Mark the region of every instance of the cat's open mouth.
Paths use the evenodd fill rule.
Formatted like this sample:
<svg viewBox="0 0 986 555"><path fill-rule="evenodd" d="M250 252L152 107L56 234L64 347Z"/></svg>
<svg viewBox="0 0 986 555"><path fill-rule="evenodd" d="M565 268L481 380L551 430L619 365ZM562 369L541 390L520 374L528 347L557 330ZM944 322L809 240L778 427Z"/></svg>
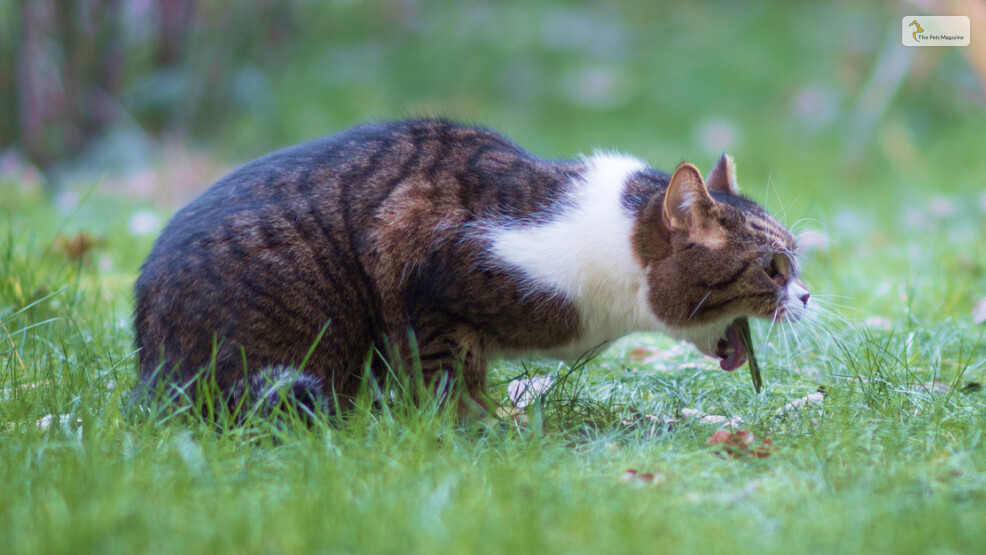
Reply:
<svg viewBox="0 0 986 555"><path fill-rule="evenodd" d="M763 382L758 362L755 355L748 317L742 316L729 323L725 331L725 337L719 340L716 354L722 358L720 365L723 370L730 371L734 370L748 361L755 392L760 393L763 388Z"/></svg>
<svg viewBox="0 0 986 555"><path fill-rule="evenodd" d="M716 355L721 358L720 367L726 371L731 371L736 369L743 365L747 360L747 351L737 326L737 320L727 326L725 338L721 338L717 345Z"/></svg>

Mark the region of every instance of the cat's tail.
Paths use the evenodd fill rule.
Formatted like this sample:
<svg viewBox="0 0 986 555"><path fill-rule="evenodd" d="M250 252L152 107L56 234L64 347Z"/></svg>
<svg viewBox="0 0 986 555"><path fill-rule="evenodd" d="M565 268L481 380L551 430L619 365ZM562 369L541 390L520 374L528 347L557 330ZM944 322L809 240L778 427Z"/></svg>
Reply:
<svg viewBox="0 0 986 555"><path fill-rule="evenodd" d="M334 405L324 391L324 379L285 365L267 366L251 376L236 383L230 390L230 407L239 415L245 418L251 415L266 417L276 414L290 413L295 414L304 421L309 422L334 413Z"/></svg>

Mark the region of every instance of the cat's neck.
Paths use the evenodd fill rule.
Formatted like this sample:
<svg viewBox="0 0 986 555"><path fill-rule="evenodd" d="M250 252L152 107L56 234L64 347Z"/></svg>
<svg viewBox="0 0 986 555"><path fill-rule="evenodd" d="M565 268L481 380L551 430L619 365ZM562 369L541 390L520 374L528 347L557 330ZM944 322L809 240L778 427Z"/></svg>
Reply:
<svg viewBox="0 0 986 555"><path fill-rule="evenodd" d="M598 153L583 160L585 170L571 183L563 211L544 224L496 229L492 235L492 250L495 257L510 267L522 271L532 288L560 294L577 306L582 320L583 337L573 349L594 347L588 343L611 340L633 331L664 330L665 326L649 310L645 270L634 254L631 242L634 224L634 214L624 201L626 185L631 176L648 168L641 160L623 155Z"/></svg>

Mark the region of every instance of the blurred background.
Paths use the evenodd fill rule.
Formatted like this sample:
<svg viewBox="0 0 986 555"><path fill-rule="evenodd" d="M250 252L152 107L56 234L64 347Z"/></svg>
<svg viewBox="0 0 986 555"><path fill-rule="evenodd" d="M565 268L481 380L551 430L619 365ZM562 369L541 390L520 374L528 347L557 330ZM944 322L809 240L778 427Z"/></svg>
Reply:
<svg viewBox="0 0 986 555"><path fill-rule="evenodd" d="M170 213L232 167L271 150L330 133L362 121L438 114L496 128L529 150L546 157L568 157L602 148L632 153L665 170L686 159L708 169L721 151L735 155L743 190L791 224L806 220L820 248L839 236L879 248L901 233L924 233L946 219L963 224L943 231L943 240L976 242L983 232L982 218L956 218L956 214L986 213L986 2L982 0L886 2L648 1L560 2L360 0L223 2L202 0L9 0L0 4L0 181L22 189L36 189L66 214L92 187L107 196L83 208L91 213L85 224L97 234L113 235L112 219L92 216L142 206L129 221L131 232L154 234ZM972 19L972 45L966 48L901 46L901 19L908 14L967 15ZM12 220L17 208L7 203L0 216Z"/></svg>

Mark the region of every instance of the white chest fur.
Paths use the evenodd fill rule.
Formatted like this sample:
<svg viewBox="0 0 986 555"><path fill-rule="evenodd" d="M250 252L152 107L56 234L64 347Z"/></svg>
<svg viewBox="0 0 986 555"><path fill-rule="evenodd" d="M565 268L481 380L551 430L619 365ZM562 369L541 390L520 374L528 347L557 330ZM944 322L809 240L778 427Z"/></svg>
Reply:
<svg viewBox="0 0 986 555"><path fill-rule="evenodd" d="M631 240L634 218L622 205L623 191L628 177L646 167L639 159L619 155L598 153L585 160L587 170L579 181L573 184L569 207L561 216L546 224L498 229L491 232L492 251L495 257L504 264L522 271L534 288L561 293L579 309L583 330L582 336L572 343L543 353L558 358L574 358L595 347L634 331L666 331L666 327L655 317L648 305L645 273L632 252ZM505 353L509 356L523 353Z"/></svg>

